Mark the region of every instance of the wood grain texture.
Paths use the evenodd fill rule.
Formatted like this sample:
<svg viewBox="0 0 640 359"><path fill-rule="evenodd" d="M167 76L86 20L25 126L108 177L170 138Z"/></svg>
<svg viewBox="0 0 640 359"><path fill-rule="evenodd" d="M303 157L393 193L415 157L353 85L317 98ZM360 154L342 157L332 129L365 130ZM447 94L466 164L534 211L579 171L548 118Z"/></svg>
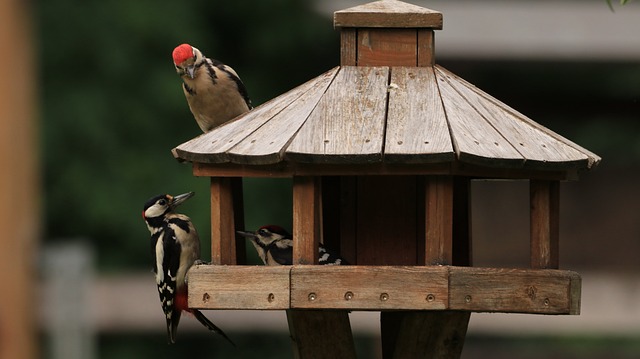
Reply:
<svg viewBox="0 0 640 359"><path fill-rule="evenodd" d="M232 178L228 178L212 177L210 186L211 196L211 262L214 264L236 264L236 233L234 201L233 191Z"/></svg>
<svg viewBox="0 0 640 359"><path fill-rule="evenodd" d="M530 180L530 225L531 267L535 269L555 269L559 268L559 218L560 214L559 205L559 182L555 181L548 181Z"/></svg>
<svg viewBox="0 0 640 359"><path fill-rule="evenodd" d="M414 29L377 29L368 28L357 30L357 66L417 66L417 51L418 47L417 40L417 31Z"/></svg>
<svg viewBox="0 0 640 359"><path fill-rule="evenodd" d="M307 119L310 113L316 106L338 72L338 68L334 68L313 80L303 94L264 124L227 151L230 161L241 164L254 164L259 165L276 163L282 161L285 148Z"/></svg>
<svg viewBox="0 0 640 359"><path fill-rule="evenodd" d="M429 29L419 29L417 33L418 37L418 53L417 66L422 67L430 67L434 66L435 62L435 34L433 30Z"/></svg>
<svg viewBox="0 0 640 359"><path fill-rule="evenodd" d="M525 166L543 169L581 167L588 167L588 155L577 150L553 136L549 135L549 131L543 131L540 126L533 126L530 121L522 121L509 107L503 106L482 96L472 89L467 82L438 66L438 70L444 73L450 81L449 82L473 107L489 123L526 159Z"/></svg>
<svg viewBox="0 0 640 359"><path fill-rule="evenodd" d="M462 267L450 267L450 309L455 310L490 312L504 312L542 314L579 314L580 278L576 272L554 270L530 270Z"/></svg>
<svg viewBox="0 0 640 359"><path fill-rule="evenodd" d="M219 309L234 310L238 309L255 310L284 310L290 307L290 266L237 266L199 265L191 268L188 273L189 307L199 309Z"/></svg>
<svg viewBox="0 0 640 359"><path fill-rule="evenodd" d="M448 283L447 276L449 270L445 267L355 266L294 266L291 273L291 304L293 308L378 310L394 310L409 309L436 310L446 308L448 300Z"/></svg>
<svg viewBox="0 0 640 359"><path fill-rule="evenodd" d="M287 310L287 317L291 338L293 342L294 356L295 359L305 359L309 358L326 359L336 358L355 359L356 355L354 343L348 315L347 311L303 310Z"/></svg>
<svg viewBox="0 0 640 359"><path fill-rule="evenodd" d="M443 20L442 13L422 7L399 1L377 1L334 12L334 27L382 27L391 28L395 27L402 28L427 28L442 29Z"/></svg>
<svg viewBox="0 0 640 359"><path fill-rule="evenodd" d="M403 163L424 163L445 162L454 160L455 154L443 106L433 70L431 67L418 68L414 67L392 67L391 72L391 78L389 88L389 98L385 147L385 161Z"/></svg>
<svg viewBox="0 0 640 359"><path fill-rule="evenodd" d="M293 180L293 264L318 264L318 247L320 243L321 227L321 183L319 177L306 176L302 177L296 175Z"/></svg>
<svg viewBox="0 0 640 359"><path fill-rule="evenodd" d="M357 32L355 28L342 28L341 31L341 39L340 58L340 62L341 66L357 66Z"/></svg>
<svg viewBox="0 0 640 359"><path fill-rule="evenodd" d="M448 74L444 72L439 67L435 70L438 85L448 120L458 158L461 161L480 165L496 167L522 167L525 160L519 152L488 122L473 107L463 95L457 91L451 83L452 81Z"/></svg>
<svg viewBox="0 0 640 359"><path fill-rule="evenodd" d="M365 163L381 161L384 133L386 100L389 69L385 67L363 67L343 66L331 85L286 151L286 158L291 161L321 163Z"/></svg>
<svg viewBox="0 0 640 359"><path fill-rule="evenodd" d="M448 265L452 264L453 252L453 178L446 176L430 176L425 179L425 226L425 264L430 265Z"/></svg>

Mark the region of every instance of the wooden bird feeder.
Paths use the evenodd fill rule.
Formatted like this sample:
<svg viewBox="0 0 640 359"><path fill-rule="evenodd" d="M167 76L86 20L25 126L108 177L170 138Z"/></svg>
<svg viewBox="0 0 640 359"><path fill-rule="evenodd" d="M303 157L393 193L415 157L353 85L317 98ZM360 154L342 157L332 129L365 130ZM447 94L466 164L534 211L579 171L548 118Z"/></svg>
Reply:
<svg viewBox="0 0 640 359"><path fill-rule="evenodd" d="M348 311L380 311L383 358L460 357L471 311L544 314L580 314L581 278L577 273L558 269L559 217L559 181L571 180L598 164L601 158L535 122L434 63L434 31L442 28L442 13L398 1L379 1L336 12L333 25L341 30L341 65L270 101L224 125L178 146L173 152L178 159L193 162L193 175L211 177L212 264L195 267L189 272L189 306L201 309L287 310L296 358L355 358ZM479 268L471 266L470 181L478 179L530 180L531 269ZM293 177L293 215L294 265L281 267L239 266L235 231L243 228L242 177ZM353 266L317 266L319 241L341 253Z"/></svg>

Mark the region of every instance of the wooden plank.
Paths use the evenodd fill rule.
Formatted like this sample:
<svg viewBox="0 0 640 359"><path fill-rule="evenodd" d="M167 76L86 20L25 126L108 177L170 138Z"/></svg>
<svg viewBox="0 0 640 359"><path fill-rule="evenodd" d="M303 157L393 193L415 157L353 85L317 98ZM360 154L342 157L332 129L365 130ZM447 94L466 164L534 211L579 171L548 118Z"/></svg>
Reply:
<svg viewBox="0 0 640 359"><path fill-rule="evenodd" d="M530 180L530 223L531 267L535 269L559 269L559 182L555 181L548 181Z"/></svg>
<svg viewBox="0 0 640 359"><path fill-rule="evenodd" d="M585 168L588 164L588 156L582 153L551 135L546 131L542 131L540 127L531 125L531 121L523 121L513 113L509 107L504 107L480 95L478 89L473 90L469 84L445 69L438 67L438 69L447 75L450 83L483 117L487 121L526 159L525 165L534 168L544 169L563 168Z"/></svg>
<svg viewBox="0 0 640 359"><path fill-rule="evenodd" d="M210 186L211 198L211 264L236 264L236 232L233 191L232 178L228 178L212 177Z"/></svg>
<svg viewBox="0 0 640 359"><path fill-rule="evenodd" d="M281 310L288 309L290 305L290 266L235 266L199 265L191 268L188 273L188 288L189 296L188 303L190 308L202 309L249 310Z"/></svg>
<svg viewBox="0 0 640 359"><path fill-rule="evenodd" d="M383 358L394 358L398 359L409 358L460 358L470 317L470 312L444 311L440 312L426 311L409 311L407 312L384 312L381 316L381 321L383 325L393 321L395 325L391 325L393 331L386 336L387 343L383 342Z"/></svg>
<svg viewBox="0 0 640 359"><path fill-rule="evenodd" d="M385 162L418 163L449 162L456 158L444 110L436 82L435 75L431 67L418 68L414 67L392 67L391 72L391 79L389 89L389 98L385 150Z"/></svg>
<svg viewBox="0 0 640 359"><path fill-rule="evenodd" d="M362 28L357 30L357 66L417 66L417 34L416 29L384 29Z"/></svg>
<svg viewBox="0 0 640 359"><path fill-rule="evenodd" d="M385 67L363 67L343 66L334 81L286 151L286 156L292 161L319 163L362 163L377 162L381 160L384 134L387 90L389 69Z"/></svg>
<svg viewBox="0 0 640 359"><path fill-rule="evenodd" d="M524 159L512 145L483 118L451 84L447 74L436 67L436 77L447 117L458 158L460 161L495 167L521 167L524 163Z"/></svg>
<svg viewBox="0 0 640 359"><path fill-rule="evenodd" d="M426 234L425 251L425 264L430 265L452 265L453 247L453 178L442 176L430 176L425 179L425 201L426 205L425 217Z"/></svg>
<svg viewBox="0 0 640 359"><path fill-rule="evenodd" d="M294 243L293 252L293 264L317 264L319 256L318 253L318 247L320 242L321 226L321 202L320 181L318 177L306 177L295 176L293 179L293 239Z"/></svg>
<svg viewBox="0 0 640 359"><path fill-rule="evenodd" d="M580 278L578 274L570 271L550 270L537 270L455 267L450 267L449 288L450 300L449 304L451 310L543 314L579 314Z"/></svg>
<svg viewBox="0 0 640 359"><path fill-rule="evenodd" d="M325 73L269 101L225 124L180 145L173 149L174 156L182 160L205 163L222 163L230 161L226 152L262 126L274 116L295 101L309 90L315 86L317 81L325 80Z"/></svg>
<svg viewBox="0 0 640 359"><path fill-rule="evenodd" d="M376 27L423 28L427 28L442 29L443 20L442 13L430 9L399 1L377 1L334 12L334 27Z"/></svg>
<svg viewBox="0 0 640 359"><path fill-rule="evenodd" d="M521 121L527 124L565 144L584 154L589 158L588 167L586 168L591 168L597 165L601 160L599 156L556 133L530 119L526 116L486 93L461 78L457 77L456 80L462 83L468 88L475 92L480 96L515 116ZM444 72L448 71L440 66L436 66L437 69Z"/></svg>
<svg viewBox="0 0 640 359"><path fill-rule="evenodd" d="M341 39L340 62L341 66L357 66L357 32L355 28L342 28L341 31Z"/></svg>
<svg viewBox="0 0 640 359"><path fill-rule="evenodd" d="M348 315L346 311L295 310L287 310L287 316L291 338L293 342L294 358L298 359L317 358L336 358L355 359L356 355L354 343Z"/></svg>
<svg viewBox="0 0 640 359"><path fill-rule="evenodd" d="M448 269L444 267L382 266L294 266L291 272L291 307L305 309L346 309L369 310L400 310L404 309L421 310L436 310L446 308L448 300Z"/></svg>
<svg viewBox="0 0 640 359"><path fill-rule="evenodd" d="M337 67L315 79L307 90L293 102L233 147L226 152L230 161L235 163L260 165L276 163L282 161L285 148L314 109L338 72Z"/></svg>
<svg viewBox="0 0 640 359"><path fill-rule="evenodd" d="M427 29L418 29L418 57L417 66L422 67L430 67L435 65L435 34L433 30Z"/></svg>

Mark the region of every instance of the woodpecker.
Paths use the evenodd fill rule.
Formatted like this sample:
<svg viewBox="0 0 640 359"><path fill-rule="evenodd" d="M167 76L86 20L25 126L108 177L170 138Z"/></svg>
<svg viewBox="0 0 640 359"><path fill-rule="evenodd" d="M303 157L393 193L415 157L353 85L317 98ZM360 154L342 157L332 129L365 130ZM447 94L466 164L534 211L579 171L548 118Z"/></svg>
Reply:
<svg viewBox="0 0 640 359"><path fill-rule="evenodd" d="M199 261L200 245L198 234L189 217L174 212L175 208L194 195L194 191L174 196L166 194L156 196L148 200L144 205L142 215L151 234L151 250L154 256L153 268L163 311L166 317L168 340L170 344L175 343L177 329L181 315L183 311L192 314L203 325L208 329L222 336L228 341L233 344L226 334L199 311L195 309L188 308L187 301L188 295L185 277L188 271L195 262Z"/></svg>
<svg viewBox="0 0 640 359"><path fill-rule="evenodd" d="M202 131L206 132L250 110L252 106L245 86L235 71L230 67L217 60L207 58L196 48L188 44L181 44L173 50L173 60L176 71L183 81L182 87L190 109Z"/></svg>
<svg viewBox="0 0 640 359"><path fill-rule="evenodd" d="M293 262L293 244L292 235L281 227L276 225L266 225L261 227L255 232L248 232L238 231L237 233L249 239L255 248L259 256L266 265L291 265ZM319 247L319 259L318 264L325 265L347 265L348 263L338 255L328 250L321 244Z"/></svg>

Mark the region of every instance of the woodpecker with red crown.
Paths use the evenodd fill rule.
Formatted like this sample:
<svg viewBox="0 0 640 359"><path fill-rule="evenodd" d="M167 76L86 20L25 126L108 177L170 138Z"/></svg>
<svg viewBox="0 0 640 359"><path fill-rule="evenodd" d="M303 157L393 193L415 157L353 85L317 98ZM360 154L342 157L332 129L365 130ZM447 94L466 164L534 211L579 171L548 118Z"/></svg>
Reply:
<svg viewBox="0 0 640 359"><path fill-rule="evenodd" d="M250 110L252 106L245 86L235 71L230 67L217 60L207 58L196 48L188 44L181 44L174 49L172 55L175 68L183 82L182 87L190 109L202 131L207 132L240 115Z"/></svg>
<svg viewBox="0 0 640 359"><path fill-rule="evenodd" d="M189 217L183 214L174 213L175 208L194 195L194 191L175 196L165 194L156 196L150 199L145 203L142 215L151 234L151 250L154 256L153 269L162 306L166 319L168 338L170 344L175 343L178 324L183 311L191 314L203 325L208 329L222 336L233 345L233 343L222 330L215 325L198 310L189 308L186 278L188 270L199 261L200 249L199 236Z"/></svg>
<svg viewBox="0 0 640 359"><path fill-rule="evenodd" d="M237 233L250 240L264 264L272 266L277 265L293 265L293 244L292 235L281 227L276 225L267 225L261 227L255 232L248 232L238 231ZM319 259L318 264L323 265L349 265L346 261L338 255L328 250L321 244L319 247Z"/></svg>

